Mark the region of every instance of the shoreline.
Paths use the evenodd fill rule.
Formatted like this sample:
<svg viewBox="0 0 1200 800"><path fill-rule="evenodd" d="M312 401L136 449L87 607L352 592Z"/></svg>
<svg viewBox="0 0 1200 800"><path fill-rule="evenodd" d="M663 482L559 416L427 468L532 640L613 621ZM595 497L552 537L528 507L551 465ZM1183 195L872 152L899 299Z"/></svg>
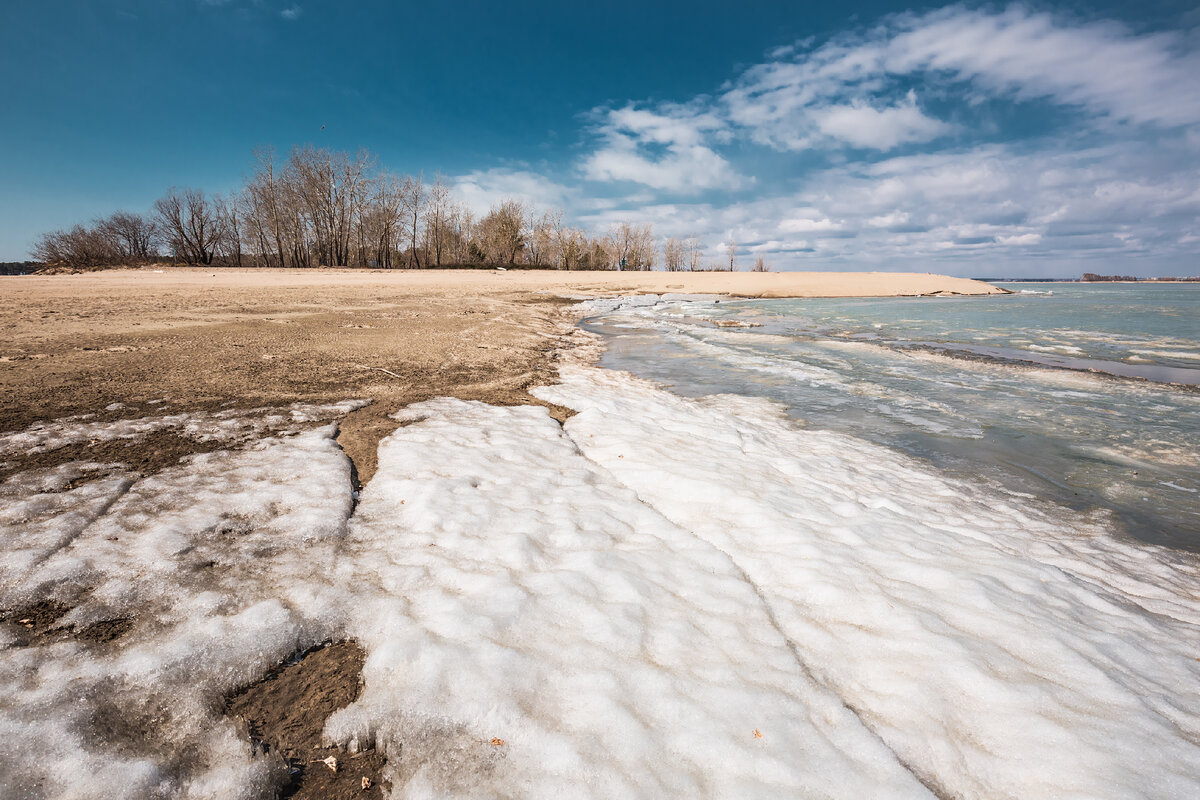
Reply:
<svg viewBox="0 0 1200 800"><path fill-rule="evenodd" d="M837 761L836 785L869 795L1038 794L1059 785L1089 793L1103 749L1083 748L1064 770L1037 760L1047 741L1038 731L1014 737L1005 713L1059 720L1073 732L1124 725L1100 700L1144 698L1149 664L1182 688L1193 662L1179 635L1135 610L1183 621L1196 571L1176 556L1109 539L1090 517L1060 518L1010 495L941 475L905 454L840 433L794 427L775 400L721 395L698 401L656 387L651 379L592 366L605 342L576 324L589 306L533 292L456 293L453 288L383 295L374 286L271 289L157 286L119 296L89 283L74 295L26 299L19 313L44 320L21 341L45 355L0 361L5 382L19 372L62 380L60 406L94 397L111 402L0 442L0 481L33 510L11 530L69 525L79 503L79 530L29 543L37 560L0 611L5 647L25 664L9 695L41 692L43 712L22 716L25 768L54 768L38 749L81 712L89 719L67 782L100 781L129 764L104 751L114 741L147 764L142 780L236 781L245 794L345 798L427 784L443 795L483 787L514 795L531 780L573 789L597 773L657 786L733 780L769 764L774 795L808 795L814 768ZM1134 786L1191 757L1171 715L1152 708L1137 718L1161 755L1153 765L1122 758L1118 778ZM1134 560L1153 576L1119 618L1124 637L1105 634L1111 587L1102 566ZM1057 666L1088 652L1083 671L1109 668L1113 646L1139 669L1116 687L1071 684ZM76 687L137 673L127 697L93 689L81 703ZM171 708L150 742L134 708ZM942 725L949 756L924 751L922 726ZM977 712L959 719L929 713L912 696ZM721 758L680 765L670 755L715 746ZM568 752L581 768L547 771L546 755ZM649 757L623 758L630 725ZM1015 760L1035 765L1031 772L997 769ZM965 669L987 692L954 680ZM1030 588L1053 602L1030 606ZM998 641L1009 656L995 666Z"/></svg>
<svg viewBox="0 0 1200 800"><path fill-rule="evenodd" d="M900 296L942 292L996 294L1003 291L975 281L922 274L890 273L635 273L467 270L376 271L171 268L110 270L65 275L0 277L0 333L0 391L9 399L0 411L0 431L17 431L37 422L91 413L99 420L126 418L129 414L219 410L223 408L331 402L360 397L373 402L343 420L339 441L366 482L374 472L376 443L398 426L386 414L413 403L444 395L502 405L546 405L560 422L569 412L533 397L527 390L555 379L557 343L574 331L577 318L562 311L582 297L675 292L745 297ZM132 460L151 470L192 452L187 442L160 442L145 452L68 448L59 458L94 456ZM21 458L0 468L3 475L19 471L23 464L59 463L49 455L34 463Z"/></svg>

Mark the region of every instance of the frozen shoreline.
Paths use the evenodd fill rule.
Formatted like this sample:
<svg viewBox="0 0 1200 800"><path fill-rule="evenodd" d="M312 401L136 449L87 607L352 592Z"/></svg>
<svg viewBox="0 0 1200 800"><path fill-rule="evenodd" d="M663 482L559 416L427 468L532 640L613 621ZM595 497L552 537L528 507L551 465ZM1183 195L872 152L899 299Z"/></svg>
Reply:
<svg viewBox="0 0 1200 800"><path fill-rule="evenodd" d="M560 428L543 409L436 398L399 411L402 426L380 444L380 467L353 508L348 465L328 424L205 455L141 480L120 472L71 488L69 468L11 479L5 541L38 530L33 553L5 572L5 593L51 588L63 603L81 598L62 622L82 625L124 614L136 620L119 644L101 647L69 639L0 651L2 789L42 785L50 796L120 796L162 790L182 796L260 796L278 777L212 704L212 698L248 682L297 650L330 638L352 637L367 650L363 695L328 721L327 734L349 750L374 744L386 752L393 796L921 796L1010 797L1061 794L1163 797L1196 791L1200 760L1195 642L1200 618L1195 560L1167 551L1118 545L1084 519L1067 530L1009 497L976 496L885 450L839 436L794 430L772 404L737 397L687 401L637 379L586 365L599 344L580 332L556 383L533 392L576 413ZM96 713L135 713L167 702L172 709L156 732L179 746L141 749L89 735Z"/></svg>

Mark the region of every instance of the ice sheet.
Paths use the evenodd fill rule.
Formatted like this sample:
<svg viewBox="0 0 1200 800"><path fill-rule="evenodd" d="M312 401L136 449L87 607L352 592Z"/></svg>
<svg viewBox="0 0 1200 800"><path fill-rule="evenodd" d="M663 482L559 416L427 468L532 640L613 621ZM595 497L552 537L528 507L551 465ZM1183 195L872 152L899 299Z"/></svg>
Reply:
<svg viewBox="0 0 1200 800"><path fill-rule="evenodd" d="M364 696L331 719L326 731L337 741L374 742L388 751L395 797L773 797L928 796L927 792L833 695L817 687L801 668L752 587L728 558L654 512L579 453L542 408L503 408L442 398L410 407L402 417L409 422L380 446L378 471L364 493L343 552L339 581L358 587L349 631L369 648Z"/></svg>
<svg viewBox="0 0 1200 800"><path fill-rule="evenodd" d="M726 552L757 588L807 669L850 707L921 776L944 795L968 797L1184 797L1200 791L1200 664L1197 660L1200 574L1193 556L1115 541L1101 525L1061 509L1032 505L980 485L950 481L895 452L840 434L794 429L771 403L747 398L682 399L621 373L565 366L562 385L534 390L540 397L579 411L564 427L581 450L672 521Z"/></svg>

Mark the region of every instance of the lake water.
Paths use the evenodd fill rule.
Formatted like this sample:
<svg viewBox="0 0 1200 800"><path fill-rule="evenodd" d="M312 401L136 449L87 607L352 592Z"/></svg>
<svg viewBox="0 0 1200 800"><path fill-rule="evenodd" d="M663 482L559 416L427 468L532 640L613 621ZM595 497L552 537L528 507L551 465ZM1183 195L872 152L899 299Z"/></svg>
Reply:
<svg viewBox="0 0 1200 800"><path fill-rule="evenodd" d="M1101 516L1120 535L1190 550L1200 550L1200 284L1002 284L1014 294L990 297L668 301L622 308L590 318L584 326L609 338L602 365L654 380L678 394L691 397L725 393L768 397L785 405L796 421L809 428L846 433L917 457L950 476L999 486L1010 493Z"/></svg>

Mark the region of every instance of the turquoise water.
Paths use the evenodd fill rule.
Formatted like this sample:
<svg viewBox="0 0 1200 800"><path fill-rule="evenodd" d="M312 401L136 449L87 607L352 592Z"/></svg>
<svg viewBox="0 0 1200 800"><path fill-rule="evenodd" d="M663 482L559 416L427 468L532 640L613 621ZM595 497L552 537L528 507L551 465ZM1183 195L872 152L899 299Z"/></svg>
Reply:
<svg viewBox="0 0 1200 800"><path fill-rule="evenodd" d="M980 298L917 298L676 302L622 309L590 319L586 325L610 338L602 364L652 379L685 396L731 393L766 396L782 402L800 425L849 433L915 456L958 477L997 484L1009 492L1106 519L1119 535L1200 551L1200 285L1088 284L1001 284L1015 294Z"/></svg>

